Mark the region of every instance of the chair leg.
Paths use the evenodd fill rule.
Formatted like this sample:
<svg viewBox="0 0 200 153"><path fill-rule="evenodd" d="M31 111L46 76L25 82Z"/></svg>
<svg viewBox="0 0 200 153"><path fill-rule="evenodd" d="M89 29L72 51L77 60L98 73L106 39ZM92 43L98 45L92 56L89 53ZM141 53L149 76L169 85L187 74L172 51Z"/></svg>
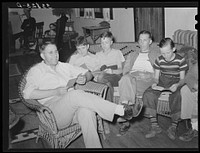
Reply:
<svg viewBox="0 0 200 153"><path fill-rule="evenodd" d="M107 134L111 133L110 132L109 122L105 120L103 120L103 124L105 133Z"/></svg>
<svg viewBox="0 0 200 153"><path fill-rule="evenodd" d="M103 121L101 117L97 115L98 125L98 133L101 133L103 137L104 141L106 138L103 124Z"/></svg>

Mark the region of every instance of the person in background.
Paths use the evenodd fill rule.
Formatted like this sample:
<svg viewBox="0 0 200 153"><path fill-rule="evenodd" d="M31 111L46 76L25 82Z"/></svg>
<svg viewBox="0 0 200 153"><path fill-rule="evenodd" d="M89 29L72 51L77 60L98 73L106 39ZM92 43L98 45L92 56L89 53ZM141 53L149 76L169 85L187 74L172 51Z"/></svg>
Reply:
<svg viewBox="0 0 200 153"><path fill-rule="evenodd" d="M56 31L55 42L58 48L59 51L63 46L63 36L65 32L66 23L68 19L68 17L64 14L66 13L61 13L60 17L61 18L57 19L56 24Z"/></svg>
<svg viewBox="0 0 200 153"><path fill-rule="evenodd" d="M29 43L28 45L29 39L29 37L33 37L34 39L34 36L36 28L36 22L35 18L31 17L31 10L27 9L24 9L24 12L27 18L27 19L24 20L21 26L21 29L23 29L23 33L24 45L25 48L29 48Z"/></svg>
<svg viewBox="0 0 200 153"><path fill-rule="evenodd" d="M36 21L34 17L31 17L31 9L23 9L25 16L26 14L27 19L24 20L21 26L21 28L23 31L13 35L13 40L15 40L19 38L20 46L20 48L29 49L29 39L33 39L34 37L35 32L36 28Z"/></svg>
<svg viewBox="0 0 200 153"><path fill-rule="evenodd" d="M150 86L153 84L153 80L154 70L153 65L155 61L155 60L160 54L160 50L157 44L153 43L152 36L152 35L149 31L145 30L144 30L139 33L138 38L138 45L135 51L130 53L127 58L124 65L122 78L119 81L119 90L120 102L132 105L136 103L136 95L142 96L144 91ZM120 118L117 121L122 123L122 125L120 129L120 134L125 134L126 132L130 127L130 125L129 121L126 121Z"/></svg>
<svg viewBox="0 0 200 153"><path fill-rule="evenodd" d="M55 38L56 34L56 25L54 23L50 23L49 26L49 30L46 30L45 33L45 37L51 37Z"/></svg>
<svg viewBox="0 0 200 153"><path fill-rule="evenodd" d="M59 61L59 56L57 48L55 44L51 42L44 42L40 47L40 55L43 60L31 68L28 73L26 79L27 82L23 91L23 95L24 99L33 99L37 100L42 104L50 108L54 114L59 129L67 127L74 123L79 123L81 127L82 132L84 141L86 148L101 148L102 146L100 142L100 139L97 133L97 128L96 113L105 120L112 121L115 114L123 117L130 120L138 112L136 108L126 105L118 105L110 102L96 95L86 92L82 90L74 90L74 88L69 88L68 83L70 79L76 79L76 84L84 84L89 81L93 78L92 74L87 70L80 67L74 66L68 63L64 63Z"/></svg>
<svg viewBox="0 0 200 153"><path fill-rule="evenodd" d="M184 85L181 89L181 100L182 98L181 105L181 119L190 119L191 124L191 128L185 133L183 135L179 136L179 139L183 141L191 141L194 137L198 137L198 65L197 61L195 62L189 70L184 80L185 80L186 85Z"/></svg>
<svg viewBox="0 0 200 153"><path fill-rule="evenodd" d="M154 79L154 83L147 89L145 91L143 95L143 100L144 104L146 107L145 111L149 116L151 125L151 129L150 130L145 136L147 138L151 138L157 136L155 135L162 132L162 130L157 121L157 109L158 99L164 89L170 90L172 92L169 96L169 107L171 111L171 116L172 122L170 127L168 128L167 133L170 139L174 140L176 137L176 133L177 125L180 119L181 109L181 99L180 90L183 85L185 76L185 72L188 68L188 65L184 57L183 57L176 53L175 52L176 49L174 43L171 38L164 38L160 41L159 45L161 53L161 57L160 55L156 60L153 66L155 70Z"/></svg>

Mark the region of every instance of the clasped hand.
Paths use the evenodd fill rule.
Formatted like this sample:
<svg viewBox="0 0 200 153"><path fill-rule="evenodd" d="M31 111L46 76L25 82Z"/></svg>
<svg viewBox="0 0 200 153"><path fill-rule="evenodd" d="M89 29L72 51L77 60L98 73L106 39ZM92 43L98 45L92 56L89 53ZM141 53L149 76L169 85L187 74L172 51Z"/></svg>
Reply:
<svg viewBox="0 0 200 153"><path fill-rule="evenodd" d="M78 75L76 82L78 84L82 84L82 85L86 83L86 76L84 75Z"/></svg>
<svg viewBox="0 0 200 153"><path fill-rule="evenodd" d="M106 66L107 65L102 65L104 66L101 66L100 70L105 72L111 74L113 73L112 69Z"/></svg>

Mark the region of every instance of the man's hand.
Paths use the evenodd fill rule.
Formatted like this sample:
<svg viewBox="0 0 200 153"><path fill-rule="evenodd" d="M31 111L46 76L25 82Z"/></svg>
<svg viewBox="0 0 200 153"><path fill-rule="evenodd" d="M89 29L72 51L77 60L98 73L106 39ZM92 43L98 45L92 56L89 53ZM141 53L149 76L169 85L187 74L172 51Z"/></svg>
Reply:
<svg viewBox="0 0 200 153"><path fill-rule="evenodd" d="M198 90L198 83L195 83L193 87L192 89L191 87L191 92L197 92Z"/></svg>
<svg viewBox="0 0 200 153"><path fill-rule="evenodd" d="M86 83L86 76L84 75L78 75L76 82L78 84L82 84L82 85Z"/></svg>

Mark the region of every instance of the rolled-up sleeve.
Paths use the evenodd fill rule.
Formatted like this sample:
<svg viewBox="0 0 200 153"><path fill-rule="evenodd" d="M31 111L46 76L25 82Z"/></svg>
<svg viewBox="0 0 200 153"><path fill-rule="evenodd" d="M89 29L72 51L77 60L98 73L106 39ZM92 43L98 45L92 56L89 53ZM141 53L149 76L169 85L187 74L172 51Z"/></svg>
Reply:
<svg viewBox="0 0 200 153"><path fill-rule="evenodd" d="M33 69L30 69L27 75L26 79L26 83L25 87L23 91L23 97L26 99L30 99L30 94L31 94L33 90L38 89L38 85L42 76L41 77L41 72L40 70L36 68L31 68Z"/></svg>

